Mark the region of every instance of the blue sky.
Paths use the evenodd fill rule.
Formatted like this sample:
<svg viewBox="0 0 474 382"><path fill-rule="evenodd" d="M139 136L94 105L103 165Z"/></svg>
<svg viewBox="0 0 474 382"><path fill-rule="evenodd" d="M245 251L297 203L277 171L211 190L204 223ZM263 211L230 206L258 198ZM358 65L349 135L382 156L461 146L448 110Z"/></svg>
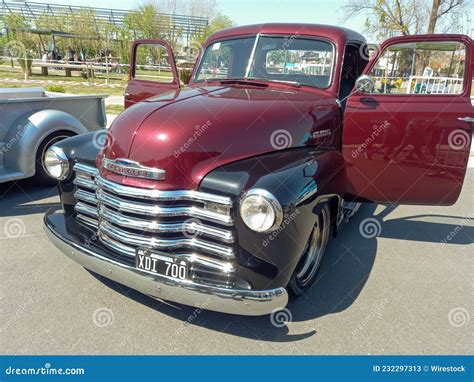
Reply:
<svg viewBox="0 0 474 382"><path fill-rule="evenodd" d="M265 22L301 22L338 25L350 28L362 33L363 29L364 17L359 17L349 22L343 22L343 15L342 8L346 1L344 0L217 0L218 7L220 12L232 18L237 24L241 25ZM36 0L36 2L76 5L80 5L110 8L133 9L143 2L134 0ZM365 37L370 39L370 35Z"/></svg>

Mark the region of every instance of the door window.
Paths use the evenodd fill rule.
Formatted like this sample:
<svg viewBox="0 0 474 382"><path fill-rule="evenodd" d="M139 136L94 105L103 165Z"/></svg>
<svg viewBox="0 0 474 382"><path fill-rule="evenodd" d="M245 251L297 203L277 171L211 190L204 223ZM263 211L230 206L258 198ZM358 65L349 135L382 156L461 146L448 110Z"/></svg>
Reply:
<svg viewBox="0 0 474 382"><path fill-rule="evenodd" d="M133 78L137 80L152 81L162 83L173 83L174 80L172 67L170 63L170 58L165 47L159 44L140 44L136 46L134 74Z"/></svg>
<svg viewBox="0 0 474 382"><path fill-rule="evenodd" d="M439 41L431 41L429 42L409 42L390 45L378 59L370 74L375 83L375 93L388 94L408 94L412 95L427 94L435 94L454 95L464 93L464 82L466 55L466 47L462 42Z"/></svg>

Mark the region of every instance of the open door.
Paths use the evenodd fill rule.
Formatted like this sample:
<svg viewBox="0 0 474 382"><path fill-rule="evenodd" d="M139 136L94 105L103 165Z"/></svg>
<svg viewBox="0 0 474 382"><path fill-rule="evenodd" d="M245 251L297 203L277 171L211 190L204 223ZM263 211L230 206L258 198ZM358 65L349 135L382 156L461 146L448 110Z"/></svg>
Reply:
<svg viewBox="0 0 474 382"><path fill-rule="evenodd" d="M424 35L393 38L384 42L363 72L373 79L363 91L355 89L349 97L345 109L343 135L343 153L346 162L347 186L346 199L384 203L438 205L450 205L455 203L461 191L469 158L474 114L474 109L471 103L471 89L474 60L473 43L469 37L461 35Z"/></svg>
<svg viewBox="0 0 474 382"><path fill-rule="evenodd" d="M152 96L163 94L180 88L179 78L171 47L165 40L159 39L153 39L149 40L139 40L135 41L132 47L129 81L125 93L125 108Z"/></svg>

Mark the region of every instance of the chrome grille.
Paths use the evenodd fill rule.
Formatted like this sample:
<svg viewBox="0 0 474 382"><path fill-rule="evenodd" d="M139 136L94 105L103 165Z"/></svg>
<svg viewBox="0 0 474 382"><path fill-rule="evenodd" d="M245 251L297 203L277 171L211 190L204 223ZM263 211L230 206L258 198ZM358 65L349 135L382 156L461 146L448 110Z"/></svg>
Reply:
<svg viewBox="0 0 474 382"><path fill-rule="evenodd" d="M219 273L218 283L228 285L231 281L235 256L233 244L235 240L232 227L233 223L231 214L232 202L230 198L191 190L167 191L144 189L117 184L100 177L97 169L77 162L74 167L76 176L73 182L76 186L75 196L76 200L75 208L77 220L84 224L97 230L98 238L104 246L132 261L137 248L144 247L172 254L190 261L196 277L205 281L215 282L215 273Z"/></svg>

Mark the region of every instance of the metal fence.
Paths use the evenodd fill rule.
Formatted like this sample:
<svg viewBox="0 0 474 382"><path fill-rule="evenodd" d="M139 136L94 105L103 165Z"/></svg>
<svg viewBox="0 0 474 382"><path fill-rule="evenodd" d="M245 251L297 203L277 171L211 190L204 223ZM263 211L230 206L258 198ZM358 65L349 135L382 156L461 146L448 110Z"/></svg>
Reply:
<svg viewBox="0 0 474 382"><path fill-rule="evenodd" d="M38 16L46 14L55 17L66 19L71 13L90 10L95 13L95 19L108 22L120 28L124 26L124 19L133 11L120 9L92 8L88 7L42 3L32 2L15 2L2 0L0 8L0 25L4 16L13 13L21 14L33 27ZM167 27L175 32L181 31L184 37L188 39L193 35L202 31L208 24L208 19L204 17L163 13L159 16L163 16L160 20L161 26ZM169 23L169 25L164 25L161 23Z"/></svg>

